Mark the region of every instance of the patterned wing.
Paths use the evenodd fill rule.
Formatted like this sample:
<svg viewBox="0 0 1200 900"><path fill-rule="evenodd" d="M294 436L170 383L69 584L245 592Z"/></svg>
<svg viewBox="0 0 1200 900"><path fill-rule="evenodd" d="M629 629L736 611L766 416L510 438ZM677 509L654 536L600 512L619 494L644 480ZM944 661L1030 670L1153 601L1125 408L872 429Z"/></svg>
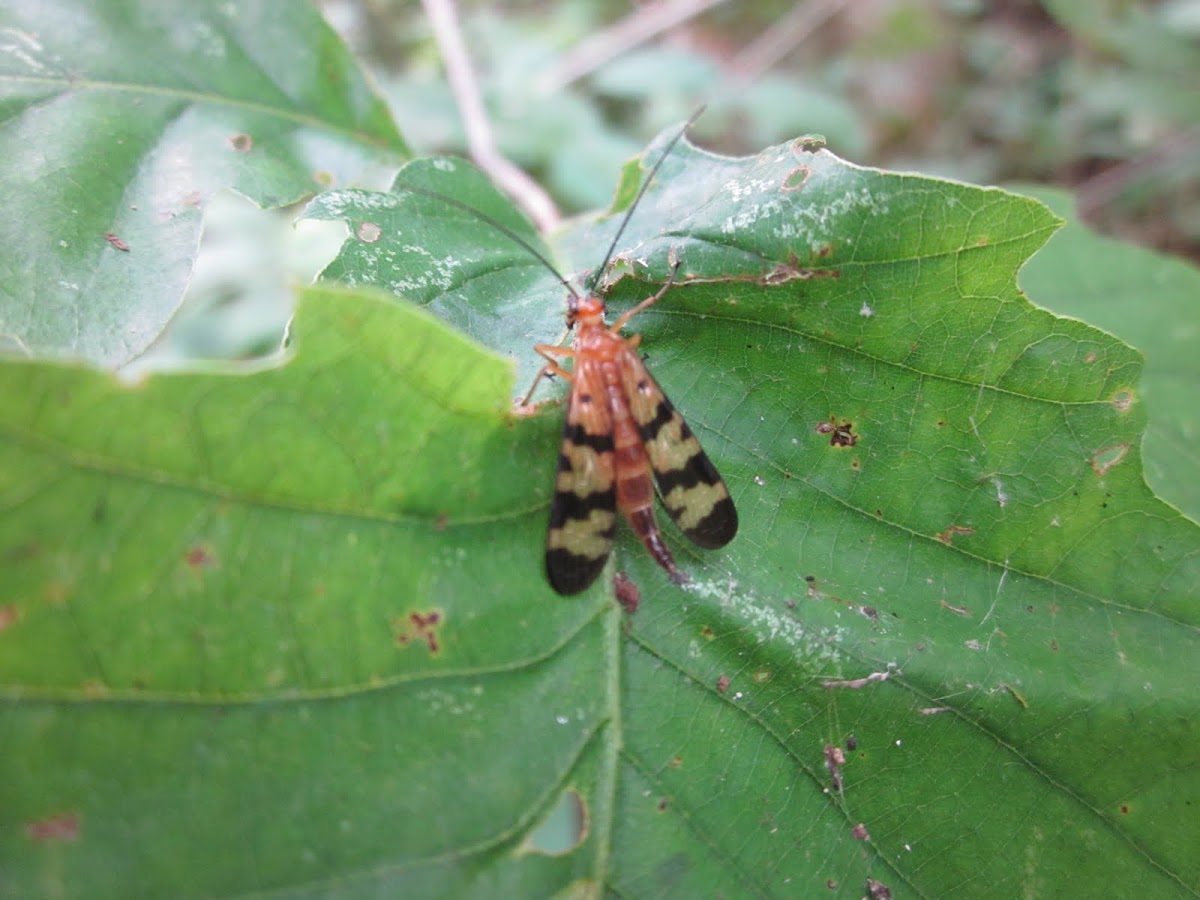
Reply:
<svg viewBox="0 0 1200 900"><path fill-rule="evenodd" d="M632 345L619 359L624 391L648 454L663 503L671 517L687 537L701 548L714 549L724 546L736 535L738 524L737 513L726 486L694 435L649 373Z"/></svg>
<svg viewBox="0 0 1200 900"><path fill-rule="evenodd" d="M570 595L582 591L597 578L611 552L616 523L616 492L614 466L613 426L602 383L595 365L577 357L572 383L551 511L545 558L546 574L551 585L559 594Z"/></svg>

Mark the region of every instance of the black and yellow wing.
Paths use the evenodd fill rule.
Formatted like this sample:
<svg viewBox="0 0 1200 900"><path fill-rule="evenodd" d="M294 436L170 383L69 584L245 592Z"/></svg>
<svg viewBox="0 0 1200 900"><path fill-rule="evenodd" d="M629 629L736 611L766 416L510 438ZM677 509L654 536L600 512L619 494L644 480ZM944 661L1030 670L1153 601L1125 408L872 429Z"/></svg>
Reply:
<svg viewBox="0 0 1200 900"><path fill-rule="evenodd" d="M737 513L727 488L716 469L704 452L698 440L649 373L636 351L632 348L619 359L624 392L648 455L663 504L676 524L689 539L702 548L716 549L730 542L736 534L738 526Z"/></svg>
<svg viewBox="0 0 1200 900"><path fill-rule="evenodd" d="M545 554L546 573L553 590L568 596L582 591L597 578L611 552L617 517L613 427L601 380L595 367L577 359L567 409L566 423L560 451Z"/></svg>

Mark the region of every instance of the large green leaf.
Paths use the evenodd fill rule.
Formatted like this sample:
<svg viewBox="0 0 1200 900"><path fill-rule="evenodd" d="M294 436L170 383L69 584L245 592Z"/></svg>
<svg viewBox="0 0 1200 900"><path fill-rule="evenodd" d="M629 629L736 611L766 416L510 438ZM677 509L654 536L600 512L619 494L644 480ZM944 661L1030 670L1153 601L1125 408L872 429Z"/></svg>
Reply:
<svg viewBox="0 0 1200 900"><path fill-rule="evenodd" d="M256 372L158 376L131 387L89 370L35 362L3 367L0 682L4 694L0 868L11 893L74 896L189 895L534 896L602 889L617 896L862 896L873 878L899 896L1164 895L1200 892L1196 749L1197 528L1147 490L1140 471L1139 357L1108 334L1033 308L1015 289L1015 271L1057 225L1040 204L999 191L862 169L796 143L736 161L677 146L632 221L609 280L615 310L648 293L676 255L685 282L633 322L651 367L725 475L741 513L742 533L722 552L696 552L667 530L692 584L675 588L624 532L614 562L642 592L637 613L621 613L608 580L580 598L557 598L543 582L540 558L561 408L513 418L511 368L460 331L537 368L528 345L559 330L564 293L554 278L480 220L425 195L336 192L313 203L314 214L347 218L351 236L329 276L396 288L459 327L411 306L328 286L305 292L288 362ZM536 238L465 165L438 161L407 168L398 179L472 202L530 242ZM616 226L614 215L566 234L554 258L596 267ZM586 819L566 849L550 851L542 820L577 805Z"/></svg>
<svg viewBox="0 0 1200 900"><path fill-rule="evenodd" d="M1200 452L1200 405L1195 401L1200 394L1200 270L1186 262L1096 235L1075 220L1072 200L1060 191L1028 189L1069 220L1067 225L1021 272L1021 284L1040 305L1062 315L1075 316L1112 332L1146 354L1146 365L1139 392L1148 409L1148 423L1142 443L1148 484L1162 497L1174 503L1194 520L1200 520Z"/></svg>
<svg viewBox="0 0 1200 900"><path fill-rule="evenodd" d="M191 273L205 207L215 191L232 188L263 206L285 206L332 184L344 184L369 161L401 158L408 153L384 107L334 33L307 3L103 0L0 1L0 88L4 112L0 124L0 195L5 199L0 237L0 334L9 343L35 353L68 354L115 366L131 360L153 341L178 306Z"/></svg>

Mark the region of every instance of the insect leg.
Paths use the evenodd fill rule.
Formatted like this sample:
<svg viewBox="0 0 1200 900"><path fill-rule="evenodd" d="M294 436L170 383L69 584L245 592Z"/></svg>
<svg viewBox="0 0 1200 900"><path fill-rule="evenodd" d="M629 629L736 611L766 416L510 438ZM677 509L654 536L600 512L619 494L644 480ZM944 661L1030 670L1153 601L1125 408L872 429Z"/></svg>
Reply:
<svg viewBox="0 0 1200 900"><path fill-rule="evenodd" d="M672 253L671 264L671 269L668 279L655 294L641 301L635 306L621 315L608 330L616 333L622 328L637 314L660 300L673 285L681 262Z"/></svg>
<svg viewBox="0 0 1200 900"><path fill-rule="evenodd" d="M541 368L526 394L518 405L518 409L527 409L531 399L539 383L544 377L553 376L559 376L571 380L571 373L559 366L557 359L575 357L575 349L553 345L547 345L539 344L534 347L535 352L547 360L547 364Z"/></svg>
<svg viewBox="0 0 1200 900"><path fill-rule="evenodd" d="M570 380L570 374L560 369L554 360L557 356L574 356L576 352L569 347L560 346L571 332L571 328L567 328L555 343L541 343L534 345L534 350L542 359L546 360L548 365L542 366L529 386L518 407L528 407L534 391L537 390L542 378L553 376L560 376Z"/></svg>

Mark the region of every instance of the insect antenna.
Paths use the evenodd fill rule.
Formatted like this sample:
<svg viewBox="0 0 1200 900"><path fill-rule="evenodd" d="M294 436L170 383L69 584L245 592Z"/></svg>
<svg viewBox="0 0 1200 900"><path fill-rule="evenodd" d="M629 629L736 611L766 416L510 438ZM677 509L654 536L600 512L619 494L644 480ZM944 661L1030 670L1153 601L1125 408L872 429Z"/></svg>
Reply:
<svg viewBox="0 0 1200 900"><path fill-rule="evenodd" d="M624 232L634 212L653 181L655 175L666 160L674 147L704 111L705 107L702 106L694 112L677 134L670 141L646 177L612 240L601 265L585 280L584 285L589 294L594 292L596 284L607 267Z"/></svg>
<svg viewBox="0 0 1200 900"><path fill-rule="evenodd" d="M576 301L580 299L578 293L569 280L560 273L544 254L510 228L477 208L439 192L402 183L393 185L393 190L400 190L438 200L469 213L484 223L492 227L532 255L539 262L567 289Z"/></svg>

